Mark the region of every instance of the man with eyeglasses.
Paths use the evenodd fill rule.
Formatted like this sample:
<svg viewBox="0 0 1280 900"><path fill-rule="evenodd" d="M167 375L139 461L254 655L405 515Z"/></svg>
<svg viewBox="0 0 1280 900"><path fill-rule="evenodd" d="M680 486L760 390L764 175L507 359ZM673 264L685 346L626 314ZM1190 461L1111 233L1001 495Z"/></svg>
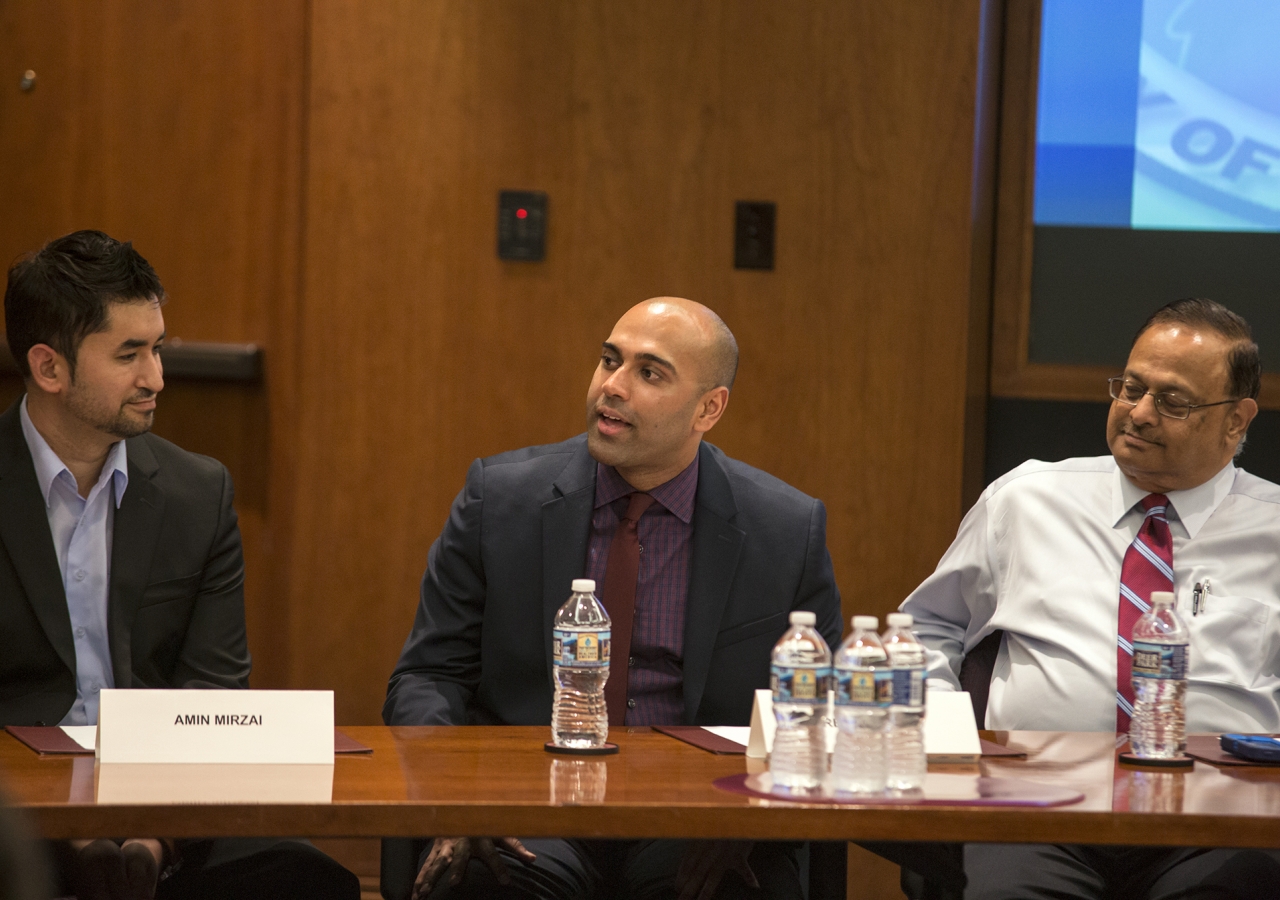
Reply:
<svg viewBox="0 0 1280 900"><path fill-rule="evenodd" d="M1280 732L1280 642L1274 638L1280 613L1280 487L1234 466L1257 408L1261 368L1248 323L1213 301L1187 298L1154 312L1135 339L1123 374L1109 380L1112 402L1107 425L1110 457L1026 463L991 484L969 513L936 570L903 604L928 652L930 689L957 689L961 659L990 634L1003 632L990 686L985 727L996 729L1127 732L1132 708L1129 637L1153 590L1173 591L1191 632L1187 722L1188 732ZM1180 897L1193 886L1196 898L1277 896L1280 891L1280 852L1264 851L972 844L965 846L966 898Z"/></svg>

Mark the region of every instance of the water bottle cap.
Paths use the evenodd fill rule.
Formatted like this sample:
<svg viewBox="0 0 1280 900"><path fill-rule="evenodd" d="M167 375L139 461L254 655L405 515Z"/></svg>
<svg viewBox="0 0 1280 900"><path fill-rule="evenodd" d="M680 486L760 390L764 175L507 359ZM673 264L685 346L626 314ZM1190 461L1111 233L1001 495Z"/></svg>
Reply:
<svg viewBox="0 0 1280 900"><path fill-rule="evenodd" d="M1158 591L1150 593L1150 601L1153 606L1161 603L1173 605L1175 601L1175 595L1171 592Z"/></svg>
<svg viewBox="0 0 1280 900"><path fill-rule="evenodd" d="M594 593L596 584L593 579L584 579L573 579L571 587L573 593Z"/></svg>
<svg viewBox="0 0 1280 900"><path fill-rule="evenodd" d="M791 611L789 618L790 624L797 626L808 626L813 627L816 623L816 613L808 611Z"/></svg>
<svg viewBox="0 0 1280 900"><path fill-rule="evenodd" d="M886 622L889 627L911 627L913 624L913 618L911 614L897 612L887 614Z"/></svg>
<svg viewBox="0 0 1280 900"><path fill-rule="evenodd" d="M875 631L878 627L878 618L874 616L862 615L857 615L852 618L852 627L856 630L866 630Z"/></svg>

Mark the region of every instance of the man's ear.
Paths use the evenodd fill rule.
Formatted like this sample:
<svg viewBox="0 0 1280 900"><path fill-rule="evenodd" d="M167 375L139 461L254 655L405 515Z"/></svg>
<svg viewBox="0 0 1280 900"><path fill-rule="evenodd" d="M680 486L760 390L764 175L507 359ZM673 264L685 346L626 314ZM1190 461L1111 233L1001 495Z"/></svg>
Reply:
<svg viewBox="0 0 1280 900"><path fill-rule="evenodd" d="M694 431L701 433L707 433L717 423L727 407L729 396L728 387L718 386L705 393L699 402L698 415L694 422Z"/></svg>
<svg viewBox="0 0 1280 900"><path fill-rule="evenodd" d="M1236 402L1227 417L1227 432L1226 436L1229 443L1236 444L1243 438L1249 426L1258 413L1258 404L1251 398L1245 398Z"/></svg>
<svg viewBox="0 0 1280 900"><path fill-rule="evenodd" d="M70 382L70 367L64 356L45 343L34 344L28 351L27 359L31 372L30 382L45 393L61 393Z"/></svg>

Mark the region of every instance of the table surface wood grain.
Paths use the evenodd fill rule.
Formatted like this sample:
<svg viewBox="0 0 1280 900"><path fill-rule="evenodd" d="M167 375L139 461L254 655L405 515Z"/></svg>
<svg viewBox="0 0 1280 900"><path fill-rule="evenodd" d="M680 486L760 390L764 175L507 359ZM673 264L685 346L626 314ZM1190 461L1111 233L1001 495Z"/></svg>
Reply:
<svg viewBox="0 0 1280 900"><path fill-rule="evenodd" d="M266 802L246 798L235 766L202 771L199 784L213 800L170 802L155 797L107 799L104 775L91 757L40 757L8 734L0 735L0 786L49 839L143 833L171 836L288 835L359 837L464 834L638 838L663 836L762 839L996 841L1280 847L1280 769L1218 767L1198 762L1191 771L1136 770L1116 764L1114 735L1097 733L1000 732L983 735L1027 752L1026 759L990 758L969 766L931 767L931 772L1019 779L1078 790L1085 799L1068 807L1028 808L807 805L719 791L712 782L761 765L742 756L715 755L642 727L610 731L622 752L605 758L564 757L544 752L548 729L531 727L367 727L341 729L374 750L373 755L336 757L330 790L312 802ZM173 777L173 767L133 767L151 788ZM219 778L230 778L223 802Z"/></svg>

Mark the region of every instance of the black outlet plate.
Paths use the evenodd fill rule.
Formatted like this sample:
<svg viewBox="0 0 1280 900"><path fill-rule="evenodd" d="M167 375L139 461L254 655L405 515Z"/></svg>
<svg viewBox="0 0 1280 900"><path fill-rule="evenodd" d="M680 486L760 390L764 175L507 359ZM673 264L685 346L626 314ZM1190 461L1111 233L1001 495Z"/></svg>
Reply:
<svg viewBox="0 0 1280 900"><path fill-rule="evenodd" d="M776 213L776 204L772 202L738 201L735 206L734 251L734 267L740 269L772 270L774 266L774 244Z"/></svg>
<svg viewBox="0 0 1280 900"><path fill-rule="evenodd" d="M501 191L499 195L498 214L498 255L500 259L520 261L542 261L545 257L545 243L547 212L547 193L531 191Z"/></svg>

